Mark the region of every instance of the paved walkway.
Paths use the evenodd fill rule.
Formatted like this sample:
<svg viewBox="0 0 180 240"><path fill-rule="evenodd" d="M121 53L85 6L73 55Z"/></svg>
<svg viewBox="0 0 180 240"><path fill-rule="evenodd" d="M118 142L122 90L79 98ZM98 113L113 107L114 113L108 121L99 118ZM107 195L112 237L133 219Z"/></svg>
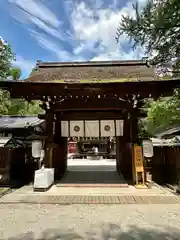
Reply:
<svg viewBox="0 0 180 240"><path fill-rule="evenodd" d="M104 171L116 171L116 159L105 159L97 160L79 159L69 159L68 162L67 170L70 171L99 171L97 172Z"/></svg>
<svg viewBox="0 0 180 240"><path fill-rule="evenodd" d="M68 205L70 206L31 204L10 204L8 205L0 205L0 240L7 240L59 240L57 239L66 240L123 240L180 240L180 205L177 204L173 205L134 205Z"/></svg>
<svg viewBox="0 0 180 240"><path fill-rule="evenodd" d="M0 204L21 203L30 203L53 204L180 204L180 196L176 195L171 191L165 188L158 186L154 186L150 189L137 189L133 186L129 186L128 188L109 187L105 187L101 188L95 187L59 187L55 185L50 189L46 192L33 192L33 185L28 185L30 186L25 186L4 196L0 200Z"/></svg>

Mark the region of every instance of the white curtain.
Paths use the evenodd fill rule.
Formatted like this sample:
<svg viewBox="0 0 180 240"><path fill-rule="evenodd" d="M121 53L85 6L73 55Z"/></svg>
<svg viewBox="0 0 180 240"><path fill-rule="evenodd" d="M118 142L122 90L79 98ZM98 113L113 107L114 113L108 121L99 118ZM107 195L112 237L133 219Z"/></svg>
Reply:
<svg viewBox="0 0 180 240"><path fill-rule="evenodd" d="M70 121L70 136L73 137L84 137L84 121Z"/></svg>
<svg viewBox="0 0 180 240"><path fill-rule="evenodd" d="M106 137L110 136L111 137L115 136L115 131L114 120L102 120L101 122L100 120L101 128L101 137Z"/></svg>
<svg viewBox="0 0 180 240"><path fill-rule="evenodd" d="M64 137L69 137L69 132L68 121L61 121L61 136Z"/></svg>
<svg viewBox="0 0 180 240"><path fill-rule="evenodd" d="M116 136L123 136L123 127L124 121L122 120L116 120Z"/></svg>
<svg viewBox="0 0 180 240"><path fill-rule="evenodd" d="M85 137L99 137L99 121L85 121Z"/></svg>

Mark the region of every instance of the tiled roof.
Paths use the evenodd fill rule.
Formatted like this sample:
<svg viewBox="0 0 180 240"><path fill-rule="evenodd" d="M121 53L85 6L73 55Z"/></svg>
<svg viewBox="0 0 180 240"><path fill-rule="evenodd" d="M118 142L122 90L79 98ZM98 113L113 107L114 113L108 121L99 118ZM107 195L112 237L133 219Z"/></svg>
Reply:
<svg viewBox="0 0 180 240"><path fill-rule="evenodd" d="M26 79L27 81L38 82L70 82L68 83L77 82L93 82L100 81L104 82L121 81L153 80L157 78L153 67L148 67L145 61L139 61L132 60L128 61L118 61L84 62L49 62L51 63L43 62L38 62L36 70Z"/></svg>
<svg viewBox="0 0 180 240"><path fill-rule="evenodd" d="M36 126L43 122L43 120L41 120L37 117L31 116L0 116L0 129L8 129L27 128L31 126Z"/></svg>

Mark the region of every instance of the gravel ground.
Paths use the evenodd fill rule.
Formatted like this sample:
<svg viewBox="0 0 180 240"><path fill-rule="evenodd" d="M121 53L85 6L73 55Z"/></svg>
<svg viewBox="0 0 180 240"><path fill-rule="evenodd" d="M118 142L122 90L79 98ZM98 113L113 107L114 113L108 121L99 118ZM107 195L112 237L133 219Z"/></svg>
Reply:
<svg viewBox="0 0 180 240"><path fill-rule="evenodd" d="M71 205L67 206L51 205L30 205L26 204L10 205L2 205L0 207L0 239L12 239L16 240L25 239L23 240L46 239L50 240L57 239L66 240L85 239L90 240L94 239L103 240L113 239L124 240L142 240L140 239L151 240L158 239L171 240L180 239L180 205Z"/></svg>

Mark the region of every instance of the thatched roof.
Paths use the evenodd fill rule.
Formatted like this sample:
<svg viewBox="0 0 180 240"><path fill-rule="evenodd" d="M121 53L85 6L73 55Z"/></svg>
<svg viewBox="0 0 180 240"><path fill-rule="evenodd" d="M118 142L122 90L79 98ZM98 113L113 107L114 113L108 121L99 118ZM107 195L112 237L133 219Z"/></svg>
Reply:
<svg viewBox="0 0 180 240"><path fill-rule="evenodd" d="M114 82L139 81L137 80L147 81L157 79L154 69L154 67L148 65L145 61L130 60L128 61L110 61L88 62L45 62L37 61L37 65L35 71L25 80L33 82L67 82L69 83L80 82L84 83L89 82L100 82L98 81L107 82Z"/></svg>

